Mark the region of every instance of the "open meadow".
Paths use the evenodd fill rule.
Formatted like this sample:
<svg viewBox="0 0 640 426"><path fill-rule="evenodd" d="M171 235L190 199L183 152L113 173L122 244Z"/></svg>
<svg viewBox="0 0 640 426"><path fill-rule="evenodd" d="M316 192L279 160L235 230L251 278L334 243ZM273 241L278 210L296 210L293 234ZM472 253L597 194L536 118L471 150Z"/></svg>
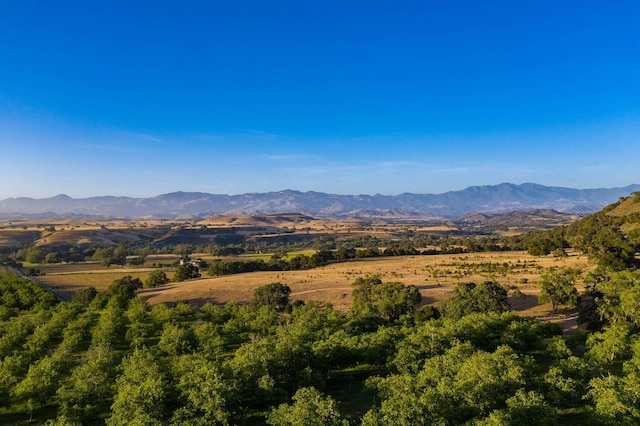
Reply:
<svg viewBox="0 0 640 426"><path fill-rule="evenodd" d="M98 291L106 290L112 282L125 276L131 276L144 281L151 272L157 269L151 266L155 263L172 263L180 258L175 255L154 255L149 257L145 265L134 267L128 266L124 267L112 266L107 267L97 262L84 262L69 264L42 265L38 267L42 275L33 278L42 285L52 290L59 296L68 301L78 289L94 286ZM167 268L165 272L170 279L173 275L173 271Z"/></svg>
<svg viewBox="0 0 640 426"><path fill-rule="evenodd" d="M309 270L295 271L264 271L216 277L204 277L184 282L173 283L155 289L141 290L139 294L151 304L164 303L174 304L181 301L199 305L207 302L221 304L231 301L242 303L249 302L256 288L267 283L279 282L291 288L290 300L317 301L331 303L336 309L347 310L351 303L351 285L356 278L371 275L379 275L383 281L396 281L408 285L416 285L423 297L423 303L436 305L450 296L455 285L460 282L481 282L487 280L495 281L507 287L516 286L525 297L510 297L510 304L524 316L549 319L551 312L551 304L538 305L537 300L539 293L536 283L541 272L552 266L579 268L585 271L592 267L586 258L571 251L566 259L550 256L536 257L523 252L490 252L467 254L406 256L371 258L331 264ZM553 321L574 320L561 315Z"/></svg>
<svg viewBox="0 0 640 426"><path fill-rule="evenodd" d="M202 305L206 303L221 304L228 302L249 303L255 289L265 284L279 282L291 288L291 300L316 301L330 303L337 309L345 311L351 304L352 283L356 278L377 275L384 281L393 281L416 286L423 296L423 304L436 305L450 296L456 284L463 282L473 282L478 283L489 280L498 282L511 290L510 295L516 287L521 293L519 297L510 297L510 304L524 316L561 322L567 321L566 327L573 327L573 317L564 315L551 318L551 308L550 304L538 305L539 290L536 285L540 273L551 267L571 267L587 271L592 267L585 256L569 250L568 257L532 256L524 252L485 252L462 254L422 255L369 258L331 264L307 270L285 271L263 271L214 277L209 277L204 270L200 278L139 291L139 295L153 305L160 303L174 305L183 301L195 305ZM92 286L99 290L104 290L115 280L128 275L145 280L155 264L167 264L179 259L174 255L151 255L141 267L106 267L96 263L61 264L40 267L45 274L36 278L40 283L70 297L77 289ZM194 258L201 257L210 263L214 258L210 256L194 254ZM172 276L172 268L163 268L168 276Z"/></svg>
<svg viewBox="0 0 640 426"><path fill-rule="evenodd" d="M351 286L356 278L378 274L383 281L394 281L417 286L423 297L423 303L436 305L450 296L456 284L462 282L496 281L512 290L520 290L519 297L510 297L511 305L525 316L548 317L550 305L537 305L538 289L535 284L541 271L553 266L568 266L588 270L591 266L585 256L569 250L569 257L533 256L523 251L516 251L377 257L341 262L306 270L255 272L209 278L204 267L200 278L139 292L150 304L165 303L171 305L184 301L199 305L206 303L223 304L230 301L248 303L257 287L274 282L286 284L292 289L291 300L313 300L330 303L336 308L345 311L351 304ZM75 220L3 222L0 227L0 241L8 245L25 245L29 242L46 250L64 243L87 249L95 247L136 244L143 241L151 246L177 245L212 246L241 242L257 244L251 254L217 257L207 253L191 253L191 259L200 259L210 264L219 259L226 261L255 260L269 261L281 243L328 239L335 241L347 241L359 238L376 238L397 241L409 235L435 236L453 234L463 235L477 231L476 225L432 223L428 221L338 220L321 220L299 214L276 214L252 216L216 216L196 221L96 220ZM103 291L115 280L128 275L143 281L160 266L170 279L174 276L171 265L180 259L179 254L152 254L146 256L144 263L138 266L105 266L98 262L61 263L36 265L25 262L25 266L37 266L43 274L35 279L64 300L69 300L77 289L91 286ZM300 248L295 250L285 250L280 254L285 261L299 254L310 256L317 250ZM523 231L517 226L503 226L499 232L505 233ZM547 218L529 218L544 229ZM438 250L439 246L427 246L427 249ZM264 251L258 247L270 247Z"/></svg>

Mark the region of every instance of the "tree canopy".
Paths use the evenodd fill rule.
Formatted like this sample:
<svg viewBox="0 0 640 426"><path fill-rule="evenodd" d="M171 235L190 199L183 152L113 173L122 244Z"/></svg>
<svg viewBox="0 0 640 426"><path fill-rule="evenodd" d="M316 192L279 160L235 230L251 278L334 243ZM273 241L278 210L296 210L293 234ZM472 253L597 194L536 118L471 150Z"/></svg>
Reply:
<svg viewBox="0 0 640 426"><path fill-rule="evenodd" d="M382 282L379 276L370 276L365 278L359 277L354 281L352 295L353 301L352 312L357 316L367 316L372 315L380 317L388 322L393 322L399 319L404 314L412 313L419 305L422 299L422 297L416 286L411 285L407 286L398 282Z"/></svg>
<svg viewBox="0 0 640 426"><path fill-rule="evenodd" d="M553 315L557 314L560 305L576 306L578 293L575 284L576 279L579 275L579 271L571 268L552 268L541 275L541 279L538 285L540 289L540 302L551 302Z"/></svg>
<svg viewBox="0 0 640 426"><path fill-rule="evenodd" d="M251 304L257 307L264 306L268 306L273 308L280 312L284 311L289 302L289 297L291 290L289 287L278 282L264 285L257 288L254 292Z"/></svg>
<svg viewBox="0 0 640 426"><path fill-rule="evenodd" d="M184 263L177 266L174 273L173 277L173 281L178 282L185 281L191 279L198 278L200 275L198 266L194 265L190 263Z"/></svg>
<svg viewBox="0 0 640 426"><path fill-rule="evenodd" d="M454 288L452 296L441 304L440 310L445 317L457 319L472 313L485 313L494 312L499 313L511 310L507 297L508 295L507 290L501 285L492 281L485 281L478 285L474 283L460 283Z"/></svg>

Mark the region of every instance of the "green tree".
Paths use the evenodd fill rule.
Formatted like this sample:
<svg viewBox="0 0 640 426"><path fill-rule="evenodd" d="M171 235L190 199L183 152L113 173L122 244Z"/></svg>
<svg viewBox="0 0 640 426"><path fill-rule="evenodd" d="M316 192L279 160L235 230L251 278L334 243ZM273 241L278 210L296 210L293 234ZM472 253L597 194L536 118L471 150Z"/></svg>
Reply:
<svg viewBox="0 0 640 426"><path fill-rule="evenodd" d="M186 424L195 425L229 425L233 406L234 390L232 383L221 371L220 364L197 356L183 356L176 364L176 374L179 378L176 385L180 406L173 414L172 423L178 425Z"/></svg>
<svg viewBox="0 0 640 426"><path fill-rule="evenodd" d="M190 244L182 243L180 244L176 244L173 251L175 255L176 254L179 255L184 258L188 258L188 257L193 251L193 249Z"/></svg>
<svg viewBox="0 0 640 426"><path fill-rule="evenodd" d="M588 216L567 226L566 231L566 238L574 248L585 253L600 266L614 270L623 270L634 265L636 248L622 230L625 219L608 214L611 209L616 207L620 202L609 206L603 210Z"/></svg>
<svg viewBox="0 0 640 426"><path fill-rule="evenodd" d="M100 263L106 266L110 266L113 262L114 256L114 247L100 247L95 250L92 256L92 260L102 262Z"/></svg>
<svg viewBox="0 0 640 426"><path fill-rule="evenodd" d="M70 378L63 386L58 389L57 394L60 401L60 414L68 418L87 423L92 422L98 422L100 412L109 406L105 404L111 395L111 387L114 381L113 354L112 350L105 346L98 346L90 349L85 353L81 364L73 370Z"/></svg>
<svg viewBox="0 0 640 426"><path fill-rule="evenodd" d="M154 288L168 283L169 280L164 271L160 270L153 270L149 275L144 282L144 288Z"/></svg>
<svg viewBox="0 0 640 426"><path fill-rule="evenodd" d="M486 281L478 285L474 283L460 283L454 288L452 296L441 304L440 311L445 317L453 319L459 319L466 315L473 313L486 313L493 312L498 313L510 311L511 309L507 299L508 293L506 288L496 282L490 281Z"/></svg>
<svg viewBox="0 0 640 426"><path fill-rule="evenodd" d="M119 298L111 298L108 303L105 309L101 311L100 316L96 325L92 330L91 342L92 346L97 346L101 345L108 346L114 345L116 341L120 338L125 326L125 319L122 304L122 300Z"/></svg>
<svg viewBox="0 0 640 426"><path fill-rule="evenodd" d="M401 315L412 313L422 300L422 296L416 286L411 285L407 286L399 282L385 282L372 288L371 295L371 300L373 308L388 322L393 322L399 319Z"/></svg>
<svg viewBox="0 0 640 426"><path fill-rule="evenodd" d="M589 350L586 354L586 358L598 362L596 363L604 364L613 362L615 358L627 353L630 339L629 336L631 330L629 324L623 323L616 323L606 327L602 332L596 332L589 335L586 342Z"/></svg>
<svg viewBox="0 0 640 426"><path fill-rule="evenodd" d="M544 383L547 388L545 394L550 403L557 407L580 406L583 402L583 398L587 391L591 377L591 370L585 361L581 358L570 356L570 357L556 361L543 376Z"/></svg>
<svg viewBox="0 0 640 426"><path fill-rule="evenodd" d="M494 410L488 418L479 421L473 424L482 425L522 425L533 424L542 426L546 425L550 426L558 424L556 416L555 409L545 400L543 396L536 392L519 389L515 395L506 400L507 408L505 409Z"/></svg>
<svg viewBox="0 0 640 426"><path fill-rule="evenodd" d="M80 305L88 306L98 293L95 287L92 286L80 289L75 292L72 298L72 302L82 304Z"/></svg>
<svg viewBox="0 0 640 426"><path fill-rule="evenodd" d="M408 425L464 424L475 419L486 417L494 410L504 407L504 402L525 386L528 375L532 368L530 359L520 356L507 346L500 346L492 353L476 350L470 343L457 343L441 355L437 355L427 359L416 373L393 374L385 378L373 378L366 381L368 387L377 389L382 400L381 404L367 413L363 419L363 425Z"/></svg>
<svg viewBox="0 0 640 426"><path fill-rule="evenodd" d="M415 315L415 320L418 325L424 322L432 319L436 319L440 318L440 311L436 307L429 305L425 305L416 310Z"/></svg>
<svg viewBox="0 0 640 426"><path fill-rule="evenodd" d="M148 345L149 339L153 339L156 331L155 324L150 319L149 308L147 303L142 298L136 297L130 301L129 305L125 314L129 321L129 325L126 331L125 336L126 340L130 342L130 347L135 349Z"/></svg>
<svg viewBox="0 0 640 426"><path fill-rule="evenodd" d="M26 261L30 263L37 264L43 263L45 259L46 255L46 254L45 250L39 247L32 247L28 249L27 250L26 257Z"/></svg>
<svg viewBox="0 0 640 426"><path fill-rule="evenodd" d="M129 264L133 266L141 266L145 264L146 258L143 256L138 256L129 260Z"/></svg>
<svg viewBox="0 0 640 426"><path fill-rule="evenodd" d="M634 377L634 383L627 383L626 379L610 375L592 379L590 383L591 388L588 395L594 402L596 414L607 424L616 425L625 425L632 426L640 423L640 409L637 396L639 390L637 384L640 383L640 377ZM633 385L634 391L630 393L629 385Z"/></svg>
<svg viewBox="0 0 640 426"><path fill-rule="evenodd" d="M379 276L358 277L352 285L353 289L352 296L353 300L352 304L351 313L356 316L362 318L376 316L384 319L389 322L397 320L400 316L414 311L416 307L420 304L422 297L418 290L415 286L407 286L398 282L382 282Z"/></svg>
<svg viewBox="0 0 640 426"><path fill-rule="evenodd" d="M271 410L267 417L266 423L273 426L330 426L349 425L348 421L342 417L339 411L337 402L332 398L323 394L313 387L304 387L297 390L292 399L293 404L282 404L278 407Z"/></svg>
<svg viewBox="0 0 640 426"><path fill-rule="evenodd" d="M158 344L158 348L167 354L177 356L192 351L195 346L195 336L192 329L183 327L169 322L170 323L165 323Z"/></svg>
<svg viewBox="0 0 640 426"><path fill-rule="evenodd" d="M165 369L161 367L149 349L137 349L123 360L121 366L121 374L116 381L116 393L111 409L111 416L107 421L107 425L119 426L124 424L141 425L160 425L165 424L165 412L169 388L167 379L164 373Z"/></svg>
<svg viewBox="0 0 640 426"><path fill-rule="evenodd" d="M113 259L112 263L117 265L120 266L124 266L126 263L126 259L128 251L128 248L123 244L119 244L114 250L113 255Z"/></svg>
<svg viewBox="0 0 640 426"><path fill-rule="evenodd" d="M578 270L571 268L556 268L554 267L541 274L541 281L537 284L541 291L539 299L540 303L551 302L552 306L552 314L556 316L560 305L576 306L578 294L575 285L576 278L580 274Z"/></svg>
<svg viewBox="0 0 640 426"><path fill-rule="evenodd" d="M141 323L146 323L149 317L149 312L150 308L148 304L144 299L138 297L131 300L125 314L129 320L130 324Z"/></svg>
<svg viewBox="0 0 640 426"><path fill-rule="evenodd" d="M190 279L197 278L200 276L198 267L190 263L185 263L177 266L173 277L173 282L178 282L185 281Z"/></svg>
<svg viewBox="0 0 640 426"><path fill-rule="evenodd" d="M618 323L629 323L636 327L640 326L640 308L638 300L640 296L640 271L637 270L633 271L607 272L600 274L592 274L590 278L592 289L591 295L596 307L595 309L598 316L605 323L613 324Z"/></svg>
<svg viewBox="0 0 640 426"><path fill-rule="evenodd" d="M50 356L46 356L30 366L28 371L24 379L18 383L13 391L14 395L23 400L26 404L30 413L32 413L34 409L43 405L54 395L69 367L70 361L69 354L64 354L59 352L55 352Z"/></svg>
<svg viewBox="0 0 640 426"><path fill-rule="evenodd" d="M265 306L269 306L274 308L280 312L284 311L289 301L289 296L292 290L287 286L278 282L276 283L270 283L257 288L254 292L251 304L256 307Z"/></svg>
<svg viewBox="0 0 640 426"><path fill-rule="evenodd" d="M205 357L215 359L215 357L222 354L224 350L225 340L222 334L220 326L209 322L205 322L196 326L194 331L198 344L198 353Z"/></svg>
<svg viewBox="0 0 640 426"><path fill-rule="evenodd" d="M609 375L593 378L589 383L591 388L586 396L593 400L596 414L607 424L626 425L635 425L640 424L640 340L636 340L632 348L632 358L623 363L623 375Z"/></svg>
<svg viewBox="0 0 640 426"><path fill-rule="evenodd" d="M57 263L59 262L59 258L56 252L51 252L45 255L44 262L48 264L52 264Z"/></svg>
<svg viewBox="0 0 640 426"><path fill-rule="evenodd" d="M125 302L135 297L136 290L141 289L143 285L142 281L138 278L134 278L129 275L116 280L107 288L106 293L111 297L115 297L120 299Z"/></svg>

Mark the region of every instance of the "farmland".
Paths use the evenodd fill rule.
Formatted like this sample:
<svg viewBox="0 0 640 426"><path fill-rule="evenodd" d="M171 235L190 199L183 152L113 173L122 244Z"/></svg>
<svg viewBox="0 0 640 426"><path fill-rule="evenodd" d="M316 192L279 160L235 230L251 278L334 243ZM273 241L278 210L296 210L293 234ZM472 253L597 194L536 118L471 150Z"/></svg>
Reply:
<svg viewBox="0 0 640 426"><path fill-rule="evenodd" d="M216 277L208 277L204 272L202 277L184 282L172 283L157 288L140 290L138 294L152 305L163 303L173 306L181 301L200 306L206 303L221 304L228 302L249 303L255 289L267 283L278 282L291 287L291 300L328 302L338 310L346 311L351 303L352 283L356 278L377 275L384 281L391 281L416 286L423 297L423 303L436 305L443 300L451 296L453 287L460 282L472 282L495 281L508 288L519 289L522 295L510 298L510 304L524 316L546 318L550 316L550 304L538 306L537 299L539 292L536 283L541 272L551 267L571 267L586 271L593 268L586 258L570 250L567 257L559 258L551 256L532 256L524 252L502 252L432 255L401 256L361 259L345 262L334 263L313 269L293 271L263 271ZM38 282L70 297L78 289L92 286L99 290L104 290L115 280L128 275L144 281L151 271L156 270L150 266L158 263L167 264L177 261L180 257L173 255L151 255L141 267L105 267L96 262L88 263L47 265L40 268L44 275L37 277ZM191 256L211 262L216 258L209 255L196 253ZM164 268L168 278L172 276L172 268ZM254 255L258 258L270 255Z"/></svg>

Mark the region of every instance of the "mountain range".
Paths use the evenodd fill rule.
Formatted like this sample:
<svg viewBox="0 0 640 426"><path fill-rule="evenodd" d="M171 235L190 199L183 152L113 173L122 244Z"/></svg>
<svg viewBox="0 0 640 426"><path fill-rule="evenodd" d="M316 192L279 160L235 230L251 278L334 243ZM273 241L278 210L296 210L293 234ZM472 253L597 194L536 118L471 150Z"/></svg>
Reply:
<svg viewBox="0 0 640 426"><path fill-rule="evenodd" d="M0 216L6 219L44 215L118 217L144 217L169 218L222 215L250 215L289 212L296 212L322 218L373 217L406 217L455 218L474 212L499 213L537 209L551 209L562 213L587 214L597 211L620 198L640 190L640 185L636 184L617 188L579 189L560 187L552 187L531 183L517 184L503 183L491 186L473 186L462 190L436 194L424 194L406 193L398 195L344 195L288 190L273 192L230 195L195 192L177 192L146 198L103 196L75 199L63 194L51 198L37 199L24 197L3 199L0 203Z"/></svg>

